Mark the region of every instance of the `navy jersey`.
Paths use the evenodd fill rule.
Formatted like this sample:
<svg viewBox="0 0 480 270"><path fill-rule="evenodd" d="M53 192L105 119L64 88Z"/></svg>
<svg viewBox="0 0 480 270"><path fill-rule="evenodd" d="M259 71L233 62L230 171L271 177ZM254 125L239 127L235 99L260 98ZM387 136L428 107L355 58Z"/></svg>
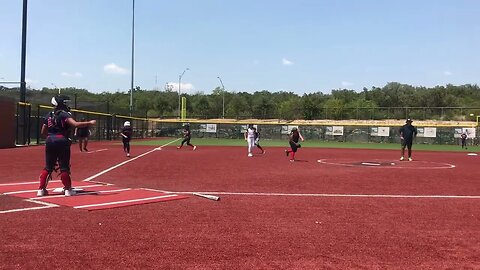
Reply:
<svg viewBox="0 0 480 270"><path fill-rule="evenodd" d="M121 132L126 136L128 137L124 139L131 139L133 131L131 127L130 126L126 126L122 128Z"/></svg>
<svg viewBox="0 0 480 270"><path fill-rule="evenodd" d="M400 129L400 135L406 140L413 140L413 139L417 134L417 130L413 125L409 124L404 124Z"/></svg>
<svg viewBox="0 0 480 270"><path fill-rule="evenodd" d="M43 124L47 126L48 130L48 136L53 135L62 135L67 138L68 138L70 129L70 127L67 122L67 119L72 117L70 113L60 110L56 111L53 111L48 114L44 120Z"/></svg>
<svg viewBox="0 0 480 270"><path fill-rule="evenodd" d="M183 133L184 131L184 137L191 137L191 133L190 129L184 129Z"/></svg>
<svg viewBox="0 0 480 270"><path fill-rule="evenodd" d="M90 135L89 132L89 127L83 127L81 128L77 128L77 132L76 132L78 137L88 137Z"/></svg>
<svg viewBox="0 0 480 270"><path fill-rule="evenodd" d="M290 135L290 141L295 142L293 143L298 143L299 141L300 135L298 131L292 131Z"/></svg>

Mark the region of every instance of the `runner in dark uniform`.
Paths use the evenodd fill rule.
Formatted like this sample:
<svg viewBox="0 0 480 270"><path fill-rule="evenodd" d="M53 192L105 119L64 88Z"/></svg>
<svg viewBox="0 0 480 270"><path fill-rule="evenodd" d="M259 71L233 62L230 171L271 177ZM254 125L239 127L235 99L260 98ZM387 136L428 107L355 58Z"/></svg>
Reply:
<svg viewBox="0 0 480 270"><path fill-rule="evenodd" d="M184 135L184 139L182 140L181 145L176 149L181 149L185 143L189 146L191 146L193 149L194 151L196 148L196 146L190 143L191 137L190 125L188 124L187 123L184 127L184 132L183 130Z"/></svg>
<svg viewBox="0 0 480 270"><path fill-rule="evenodd" d="M124 152L125 152L127 157L130 157L130 141L132 137L133 129L132 131L131 125L129 121L125 121L122 129L120 135L122 136L123 148Z"/></svg>
<svg viewBox="0 0 480 270"><path fill-rule="evenodd" d="M416 137L417 133L417 129L410 123L414 122L410 119L406 119L406 124L401 127L399 131L401 140L401 156L400 161L404 161L404 157L405 147L407 147L408 151L408 160L412 162L412 148L413 138Z"/></svg>
<svg viewBox="0 0 480 270"><path fill-rule="evenodd" d="M299 139L302 141L304 141L304 139L302 135L301 135L299 131L295 126L294 129L293 127L289 136L289 142L291 149L291 150L286 149L285 152L287 156L288 157L291 152L292 154L290 160L292 162L296 161L295 160L295 154L297 151L301 146L299 143Z"/></svg>
<svg viewBox="0 0 480 270"><path fill-rule="evenodd" d="M260 132L254 127L253 126L254 132L254 145L262 151L262 154L266 153L265 152L265 150L261 147L259 143L260 139Z"/></svg>
<svg viewBox="0 0 480 270"><path fill-rule="evenodd" d="M64 192L65 196L71 196L76 194L71 188L70 167L70 153L71 139L69 138L70 128L73 127L81 127L93 125L97 122L94 120L86 122L76 122L72 117L70 113L70 108L66 105L70 98L66 96L55 96L51 102L55 106L54 110L47 115L43 123L42 130L41 129L42 136L46 137L46 141L45 154L46 164L39 177L39 189L36 196L44 196L48 195L47 189L47 180L53 171L56 164L58 161L60 172L60 177L64 187Z"/></svg>
<svg viewBox="0 0 480 270"><path fill-rule="evenodd" d="M78 138L79 147L80 151L86 151L88 152L87 146L88 144L88 138L90 134L90 130L88 126L84 127L76 128L75 129L74 135ZM86 119L82 118L81 120L82 122L86 121Z"/></svg>

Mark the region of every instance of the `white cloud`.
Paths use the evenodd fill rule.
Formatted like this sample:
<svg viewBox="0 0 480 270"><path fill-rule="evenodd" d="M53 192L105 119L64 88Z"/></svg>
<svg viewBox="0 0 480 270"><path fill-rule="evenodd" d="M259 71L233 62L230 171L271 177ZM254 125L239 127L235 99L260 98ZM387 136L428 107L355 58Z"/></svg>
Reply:
<svg viewBox="0 0 480 270"><path fill-rule="evenodd" d="M453 73L449 71L444 71L444 75L447 76L451 76Z"/></svg>
<svg viewBox="0 0 480 270"><path fill-rule="evenodd" d="M282 64L286 66L295 64L291 61L285 58L282 59Z"/></svg>
<svg viewBox="0 0 480 270"><path fill-rule="evenodd" d="M353 83L346 81L342 81L341 84L344 88L345 87L352 86L353 84Z"/></svg>
<svg viewBox="0 0 480 270"><path fill-rule="evenodd" d="M103 68L105 73L110 74L121 74L121 75L129 73L128 72L128 70L117 65L113 63L112 63L105 65Z"/></svg>
<svg viewBox="0 0 480 270"><path fill-rule="evenodd" d="M181 83L181 87L180 89L181 93L192 93L195 91L195 87L190 83ZM179 87L178 81L177 83L173 82L170 82L166 84L172 87L172 91L177 92L178 92L179 88L178 85Z"/></svg>
<svg viewBox="0 0 480 270"><path fill-rule="evenodd" d="M66 72L62 72L61 75L62 76L67 77L71 77L78 78L83 77L83 74L79 72L70 73Z"/></svg>

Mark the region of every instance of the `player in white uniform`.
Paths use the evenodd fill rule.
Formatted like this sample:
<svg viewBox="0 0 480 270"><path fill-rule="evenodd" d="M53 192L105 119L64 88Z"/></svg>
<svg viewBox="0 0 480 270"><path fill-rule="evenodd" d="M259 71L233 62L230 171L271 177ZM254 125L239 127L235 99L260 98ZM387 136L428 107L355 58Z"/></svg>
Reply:
<svg viewBox="0 0 480 270"><path fill-rule="evenodd" d="M253 156L252 151L255 145L255 130L252 124L250 124L249 123L248 128L244 135L246 142L247 140L248 146L248 157L252 157Z"/></svg>

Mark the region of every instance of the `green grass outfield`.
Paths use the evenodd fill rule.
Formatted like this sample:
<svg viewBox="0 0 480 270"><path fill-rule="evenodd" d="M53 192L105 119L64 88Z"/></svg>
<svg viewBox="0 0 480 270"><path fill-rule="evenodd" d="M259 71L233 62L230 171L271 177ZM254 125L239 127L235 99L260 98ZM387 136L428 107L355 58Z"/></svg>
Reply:
<svg viewBox="0 0 480 270"><path fill-rule="evenodd" d="M341 142L304 141L306 142L301 142L302 147L336 148L370 149L387 149L396 150L400 149L400 143L396 144L388 143L363 143ZM246 141L239 139L226 139L204 138L200 139L192 138L191 143L195 145L204 146L246 146ZM468 150L463 149L458 145L440 145L418 144L414 142L413 149L416 150L441 151L473 152L479 151L480 147L476 146L472 146L468 147ZM161 139L147 140L137 141L133 140L132 145L143 145L160 146L171 142L177 138L163 138ZM260 142L261 146L270 147L288 147L288 142L284 140L262 140ZM181 139L178 140L168 145L170 146L179 146Z"/></svg>

